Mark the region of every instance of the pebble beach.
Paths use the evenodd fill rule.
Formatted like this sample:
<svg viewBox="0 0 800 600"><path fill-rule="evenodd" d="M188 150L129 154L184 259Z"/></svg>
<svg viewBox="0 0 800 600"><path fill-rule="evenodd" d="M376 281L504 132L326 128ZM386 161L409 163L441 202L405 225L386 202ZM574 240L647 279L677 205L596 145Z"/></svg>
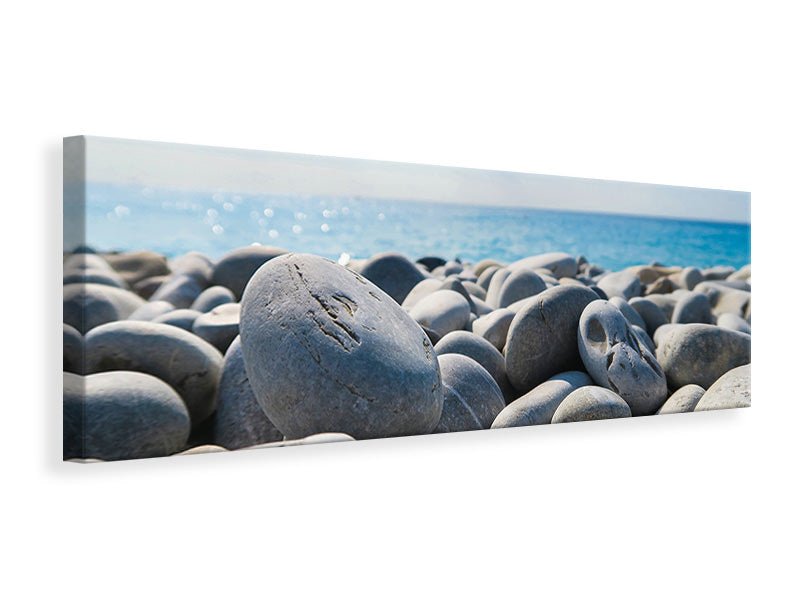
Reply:
<svg viewBox="0 0 800 600"><path fill-rule="evenodd" d="M317 255L291 252L273 246L254 245L233 249L215 260L195 251L170 259L154 251L99 253L86 246L64 256L64 460L95 462L303 444L549 424L745 407L750 405L751 267L644 264L613 270L565 252L548 252L510 262L488 258L473 262L438 256L410 257L393 251L336 262Z"/></svg>

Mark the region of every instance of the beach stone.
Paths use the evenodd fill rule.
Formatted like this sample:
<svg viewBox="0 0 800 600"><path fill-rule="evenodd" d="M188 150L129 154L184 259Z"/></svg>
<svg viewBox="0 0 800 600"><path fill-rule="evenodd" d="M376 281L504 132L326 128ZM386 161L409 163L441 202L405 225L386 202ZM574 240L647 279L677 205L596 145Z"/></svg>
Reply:
<svg viewBox="0 0 800 600"><path fill-rule="evenodd" d="M206 313L218 306L225 304L237 302L234 295L228 288L216 285L206 289L195 299L190 308L201 313Z"/></svg>
<svg viewBox="0 0 800 600"><path fill-rule="evenodd" d="M546 379L560 372L582 368L577 341L578 324L583 310L592 301L597 299L597 295L587 288L575 286L558 286L547 290L528 300L514 317L509 328L505 349L506 369L509 380L517 391L524 394Z"/></svg>
<svg viewBox="0 0 800 600"><path fill-rule="evenodd" d="M698 285L695 291L705 294L709 299L712 306L712 311L716 316L729 312L746 318L750 308L751 296L751 292L728 287L716 281L707 281Z"/></svg>
<svg viewBox="0 0 800 600"><path fill-rule="evenodd" d="M446 262L443 258L430 256L426 256L416 260L416 262L424 266L427 271L431 271L437 267L444 266Z"/></svg>
<svg viewBox="0 0 800 600"><path fill-rule="evenodd" d="M480 364L494 379L501 391L506 402L511 402L517 395L509 383L506 372L504 358L500 351L485 339L469 331L454 331L444 335L434 347L434 351L439 355L448 354L460 354L471 358Z"/></svg>
<svg viewBox="0 0 800 600"><path fill-rule="evenodd" d="M189 309L177 309L153 318L151 322L164 324L178 327L186 331L191 332L195 321L203 314L198 311Z"/></svg>
<svg viewBox="0 0 800 600"><path fill-rule="evenodd" d="M751 334L751 326L744 318L732 313L722 313L717 319L717 326L736 331L748 334Z"/></svg>
<svg viewBox="0 0 800 600"><path fill-rule="evenodd" d="M619 296L627 300L642 295L642 288L641 283L636 275L630 272L623 271L609 273L598 280L597 284L606 294L610 299L615 296Z"/></svg>
<svg viewBox="0 0 800 600"><path fill-rule="evenodd" d="M554 278L569 277L574 277L578 271L578 267L577 260L569 254L561 252L553 252L524 258L508 265L508 270L515 271L523 268L530 269L545 268L552 272Z"/></svg>
<svg viewBox="0 0 800 600"><path fill-rule="evenodd" d="M508 308L504 308L495 310L478 318L471 324L471 331L485 339L501 352L505 347L508 330L513 319L516 313Z"/></svg>
<svg viewBox="0 0 800 600"><path fill-rule="evenodd" d="M746 364L730 370L716 380L701 398L694 409L695 412L735 408L751 407L751 364Z"/></svg>
<svg viewBox="0 0 800 600"><path fill-rule="evenodd" d="M507 405L498 415L492 424L491 428L496 429L525 426L549 424L556 410L560 404L570 393L583 386L593 385L593 381L586 373L578 371L569 371L555 376L540 384L526 394Z"/></svg>
<svg viewBox="0 0 800 600"><path fill-rule="evenodd" d="M711 304L707 296L699 292L691 292L680 298L676 304L672 317L672 322L681 324L694 323L700 323L713 324L713 318L711 308Z"/></svg>
<svg viewBox="0 0 800 600"><path fill-rule="evenodd" d="M472 303L474 316L477 318L478 317L487 315L495 310L484 301L477 297L471 296L471 301ZM470 320L469 327L464 327L469 330L471 327L472 320Z"/></svg>
<svg viewBox="0 0 800 600"><path fill-rule="evenodd" d="M481 272L476 283L485 290L489 291L488 290L491 280L495 274L501 267L497 265L493 265L488 267Z"/></svg>
<svg viewBox="0 0 800 600"><path fill-rule="evenodd" d="M657 329L652 338L657 347L661 344L669 332L682 326L681 324L676 324L668 323L661 326Z"/></svg>
<svg viewBox="0 0 800 600"><path fill-rule="evenodd" d="M484 271L491 267L502 267L501 263L493 259L482 259L473 267L473 271L479 279Z"/></svg>
<svg viewBox="0 0 800 600"><path fill-rule="evenodd" d="M442 274L446 277L451 275L455 275L461 273L463 269L463 265L457 261L448 261L442 268Z"/></svg>
<svg viewBox="0 0 800 600"><path fill-rule="evenodd" d="M280 441L256 445L244 449L251 450L281 447L285 447L311 445L342 442L349 441L357 441L353 437L344 433L332 432L325 432L311 435L304 438L296 439L286 439Z"/></svg>
<svg viewBox="0 0 800 600"><path fill-rule="evenodd" d="M660 277L664 275L661 269L647 265L640 265L629 267L626 270L634 274L640 281L643 286L648 285L656 281Z"/></svg>
<svg viewBox="0 0 800 600"><path fill-rule="evenodd" d="M692 412L705 391L701 386L693 384L689 384L680 388L673 393L659 409L656 414L672 414Z"/></svg>
<svg viewBox="0 0 800 600"><path fill-rule="evenodd" d="M138 295L147 301L152 296L154 292L170 278L170 276L164 275L162 276L156 276L147 278L139 282L133 286L133 291Z"/></svg>
<svg viewBox="0 0 800 600"><path fill-rule="evenodd" d="M232 291L237 301L240 299L247 284L251 277L262 265L278 256L286 254L286 250L270 246L255 246L251 245L233 250L224 255L213 267L211 278L213 284L223 286Z"/></svg>
<svg viewBox="0 0 800 600"><path fill-rule="evenodd" d="M658 345L656 356L665 373L670 389L676 389L688 384L696 384L707 389L723 374L736 367L750 363L751 357L751 336L743 333L705 324L687 324L676 327L665 334Z"/></svg>
<svg viewBox="0 0 800 600"><path fill-rule="evenodd" d="M501 268L494 273L488 287L485 300L486 303L493 308L499 308L499 301L500 293L506 281L511 275L511 271L507 268Z"/></svg>
<svg viewBox="0 0 800 600"><path fill-rule="evenodd" d="M595 386L582 386L572 392L560 403L553 416L551 423L560 423L599 420L632 417L630 406L617 394L603 387Z"/></svg>
<svg viewBox="0 0 800 600"><path fill-rule="evenodd" d="M691 291L700 283L705 279L703 275L699 269L695 267L686 267L681 272L674 276L674 281L682 288Z"/></svg>
<svg viewBox="0 0 800 600"><path fill-rule="evenodd" d="M750 264L747 264L727 277L725 281L749 281L751 277L752 272L752 268Z"/></svg>
<svg viewBox="0 0 800 600"><path fill-rule="evenodd" d="M598 265L594 264L588 264L583 266L582 272L585 276L590 277L598 277L606 273L604 269Z"/></svg>
<svg viewBox="0 0 800 600"><path fill-rule="evenodd" d="M99 255L91 253L73 253L65 256L63 264L63 274L65 275L87 271L105 271L115 273L110 265Z"/></svg>
<svg viewBox="0 0 800 600"><path fill-rule="evenodd" d="M76 283L91 283L100 284L123 289L129 289L128 284L118 275L113 271L109 269L99 269L93 268L90 269L72 271L69 275L65 273L62 284L64 285Z"/></svg>
<svg viewBox="0 0 800 600"><path fill-rule="evenodd" d="M82 334L102 324L126 318L146 302L131 291L100 284L70 284L63 286L63 322L72 326Z"/></svg>
<svg viewBox="0 0 800 600"><path fill-rule="evenodd" d="M216 307L209 311L198 316L193 323L192 332L218 349L221 353L225 353L232 342L239 334L240 305L236 303L228 303Z"/></svg>
<svg viewBox="0 0 800 600"><path fill-rule="evenodd" d="M595 300L586 306L580 318L578 344L580 355L587 371L598 385L612 390L630 405L633 416L652 415L663 404L667 396L667 382L664 372L646 345L640 341L627 320L617 307L605 300Z"/></svg>
<svg viewBox="0 0 800 600"><path fill-rule="evenodd" d="M79 331L73 327L67 324L63 324L63 371L79 374L83 374L83 355L84 351L83 346L83 338Z"/></svg>
<svg viewBox="0 0 800 600"><path fill-rule="evenodd" d="M64 459L89 458L104 460L123 460L170 455L182 449L187 442L190 430L190 418L184 403L174 389L156 377L138 372L114 371L84 377L69 373L64 373L63 412L63 447Z"/></svg>
<svg viewBox="0 0 800 600"><path fill-rule="evenodd" d="M675 307L678 301L678 297L671 294L655 294L649 295L645 298L653 303L662 311L668 322L671 322Z"/></svg>
<svg viewBox="0 0 800 600"><path fill-rule="evenodd" d="M217 393L217 407L214 419L214 443L227 449L233 450L259 444L280 441L285 437L266 416L257 401L249 383L241 348L241 339L237 336L226 352Z"/></svg>
<svg viewBox="0 0 800 600"><path fill-rule="evenodd" d="M444 354L439 356L442 386L444 390L444 403L440 419L433 433L441 433L485 429L489 429L497 416L505 406L502 392L493 378L481 365L469 357L459 354Z"/></svg>
<svg viewBox="0 0 800 600"><path fill-rule="evenodd" d="M365 278L329 260L306 254L288 254L273 259L259 269L249 282L242 299L240 327L242 350L251 387L266 416L289 438L299 438L319 432L341 431L359 439L430 433L439 421L443 400L439 365L432 345L422 329L391 297ZM452 295L467 309L466 320L469 314L467 301L455 291L443 290L430 295Z"/></svg>
<svg viewBox="0 0 800 600"><path fill-rule="evenodd" d="M651 300L647 298L638 297L630 299L629 306L634 309L641 318L645 325L644 328L648 335L652 337L657 329L661 326L669 322L661 308Z"/></svg>
<svg viewBox="0 0 800 600"><path fill-rule="evenodd" d="M217 349L198 337L177 327L159 323L139 321L120 321L103 325L94 329L85 337L86 359L86 373L92 373L121 370L142 372L155 376L173 387L186 404L194 427L203 422L216 409L216 391L222 368L223 358Z"/></svg>
<svg viewBox="0 0 800 600"><path fill-rule="evenodd" d="M459 293L466 299L469 304L471 312L476 313L477 311L471 296L462 283L456 276L452 276L445 277L445 280L440 284L439 289L446 290L451 290Z"/></svg>
<svg viewBox="0 0 800 600"><path fill-rule="evenodd" d="M679 287L673 280L666 276L662 276L647 287L645 295L649 296L653 294L669 294Z"/></svg>
<svg viewBox="0 0 800 600"><path fill-rule="evenodd" d="M470 305L462 295L452 290L439 290L428 295L418 302L408 313L416 322L425 327L435 331L442 337L452 331L462 329L467 325L470 314Z"/></svg>
<svg viewBox="0 0 800 600"><path fill-rule="evenodd" d="M404 309L409 310L415 306L417 302L431 293L440 289L442 284L441 280L434 278L425 278L414 286L408 294L401 305Z"/></svg>
<svg viewBox="0 0 800 600"><path fill-rule="evenodd" d="M512 272L504 281L501 288L498 293L495 306L489 305L493 308L505 308L517 301L534 296L544 291L547 287L543 279L535 272L530 269L525 268L521 268Z"/></svg>
<svg viewBox="0 0 800 600"><path fill-rule="evenodd" d="M159 301L166 301L171 303L177 308L189 308L194 301L200 294L203 290L202 284L196 279L187 275L175 275L166 281L154 292L150 298L150 302Z"/></svg>
<svg viewBox="0 0 800 600"><path fill-rule="evenodd" d="M731 266L715 266L702 270L703 279L709 281L724 280L735 273L736 269Z"/></svg>
<svg viewBox="0 0 800 600"><path fill-rule="evenodd" d="M201 253L196 251L191 251L168 262L172 274L177 275L186 275L195 279L200 283L202 287L207 287L211 282L214 265L213 261Z"/></svg>
<svg viewBox="0 0 800 600"><path fill-rule="evenodd" d="M360 271L361 275L379 287L400 305L412 289L426 277L421 271L402 254L394 252L384 252L371 257L364 265Z"/></svg>
<svg viewBox="0 0 800 600"><path fill-rule="evenodd" d="M139 282L150 277L170 274L166 257L150 250L137 251L102 255L106 261L126 282L129 286L133 286Z"/></svg>
<svg viewBox="0 0 800 600"><path fill-rule="evenodd" d="M469 294L471 296L476 297L481 300L485 301L486 294L486 290L480 286L475 282L466 280L462 280L462 283L465 289Z"/></svg>
<svg viewBox="0 0 800 600"><path fill-rule="evenodd" d="M141 306L128 316L128 320L150 321L162 315L175 310L175 306L166 301L154 301L152 302L148 302Z"/></svg>
<svg viewBox="0 0 800 600"><path fill-rule="evenodd" d="M616 307L623 315L631 325L635 325L646 331L646 323L636 311L632 307L629 302L618 296L609 299L609 303Z"/></svg>

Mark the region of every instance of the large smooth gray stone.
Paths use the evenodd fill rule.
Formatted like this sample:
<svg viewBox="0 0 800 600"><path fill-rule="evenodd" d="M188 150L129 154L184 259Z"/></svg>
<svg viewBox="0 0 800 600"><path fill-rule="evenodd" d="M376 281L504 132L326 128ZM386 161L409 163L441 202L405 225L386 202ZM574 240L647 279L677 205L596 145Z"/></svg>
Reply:
<svg viewBox="0 0 800 600"><path fill-rule="evenodd" d="M440 290L430 294L419 301L408 313L418 324L436 331L441 337L452 331L463 329L467 324L470 314L470 306L466 299L457 292L450 290Z"/></svg>
<svg viewBox="0 0 800 600"><path fill-rule="evenodd" d="M553 416L551 423L561 423L631 417L632 415L629 406L620 396L605 388L597 386L583 386L572 392L560 403Z"/></svg>
<svg viewBox="0 0 800 600"><path fill-rule="evenodd" d="M238 336L231 344L225 356L217 396L217 407L215 415L214 443L227 449L232 450L265 443L280 441L285 437L266 416L257 401L249 383L241 348L241 341Z"/></svg>
<svg viewBox="0 0 800 600"><path fill-rule="evenodd" d="M63 287L63 322L69 324L83 334L102 324L126 318L145 303L143 299L129 291L105 285L88 283L90 284L68 284Z"/></svg>
<svg viewBox="0 0 800 600"><path fill-rule="evenodd" d="M483 270L479 276L476 283L483 289L488 291L490 284L491 280L496 272L502 268L500 265L492 265Z"/></svg>
<svg viewBox="0 0 800 600"><path fill-rule="evenodd" d="M415 306L421 299L440 289L442 284L440 280L433 278L425 278L413 287L404 300L401 306L405 309L409 310Z"/></svg>
<svg viewBox="0 0 800 600"><path fill-rule="evenodd" d="M669 323L669 321L664 313L659 306L647 298L642 298L638 297L630 300L629 304L639 315L645 324L645 329L648 334L652 338L656 330L662 325Z"/></svg>
<svg viewBox="0 0 800 600"><path fill-rule="evenodd" d="M471 313L477 313L478 310L470 294L465 287L463 283L459 280L457 276L451 275L446 278L440 285L439 290L451 290L456 292L463 296L468 301ZM486 307L485 303L480 303Z"/></svg>
<svg viewBox="0 0 800 600"><path fill-rule="evenodd" d="M587 371L598 385L612 390L627 402L634 416L651 415L663 404L667 396L667 384L664 372L648 348L641 342L620 310L608 301L596 300L587 305L580 317L578 343L580 354Z"/></svg>
<svg viewBox="0 0 800 600"><path fill-rule="evenodd" d="M591 302L598 299L596 294L588 288L573 286L559 286L549 289L526 301L514 318L509 328L505 349L506 369L509 380L519 393L526 393L543 381L558 373L582 367L578 347L578 324L584 308Z"/></svg>
<svg viewBox="0 0 800 600"><path fill-rule="evenodd" d="M106 285L123 289L129 289L128 284L117 274L113 270L93 268L65 273L63 280L63 285L78 283L92 283Z"/></svg>
<svg viewBox="0 0 800 600"><path fill-rule="evenodd" d="M695 290L708 296L712 306L713 312L716 316L729 312L746 318L749 313L749 309L751 300L751 292L731 288L715 281L707 281L698 285Z"/></svg>
<svg viewBox="0 0 800 600"><path fill-rule="evenodd" d="M488 341L500 351L505 347L508 329L516 313L510 309L504 308L495 310L490 313L476 319L471 326L471 330Z"/></svg>
<svg viewBox="0 0 800 600"><path fill-rule="evenodd" d="M166 301L171 303L177 308L188 308L200 294L203 290L202 284L192 277L187 275L175 275L163 283L153 294L150 298L150 302L161 301Z"/></svg>
<svg viewBox="0 0 800 600"><path fill-rule="evenodd" d="M443 394L437 357L428 338L418 324L386 293L363 277L329 260L306 254L288 254L273 259L259 269L248 284L242 301L240 326L242 350L251 386L264 413L287 437L298 438L320 432L338 431L360 439L430 433L439 421L443 402ZM466 302L457 292L441 291L436 294L454 294L466 307Z"/></svg>
<svg viewBox="0 0 800 600"><path fill-rule="evenodd" d="M235 302L218 306L196 318L192 327L192 332L218 349L221 353L225 353L232 342L239 334L240 305Z"/></svg>
<svg viewBox="0 0 800 600"><path fill-rule="evenodd" d="M174 389L156 377L138 372L114 371L84 377L68 373L64 373L63 414L63 452L65 460L76 458L115 460L146 458L170 455L185 447L190 431L190 418L184 403Z"/></svg>
<svg viewBox="0 0 800 600"><path fill-rule="evenodd" d="M65 323L63 326L63 371L79 374L83 374L84 353L83 342L83 338L80 333L73 327Z"/></svg>
<svg viewBox="0 0 800 600"><path fill-rule="evenodd" d="M751 364L746 364L730 370L720 377L706 392L695 407L694 412L702 411L747 407L751 406Z"/></svg>
<svg viewBox="0 0 800 600"><path fill-rule="evenodd" d="M743 333L751 334L751 326L744 318L732 313L722 313L717 319L717 326L736 331L739 331Z"/></svg>
<svg viewBox="0 0 800 600"><path fill-rule="evenodd" d="M680 388L673 393L659 409L656 414L672 414L692 412L705 391L701 386L694 384L690 384Z"/></svg>
<svg viewBox="0 0 800 600"><path fill-rule="evenodd" d="M603 290L609 298L619 296L627 300L642 295L642 288L641 283L636 275L629 271L620 271L607 274L598 280L597 286Z"/></svg>
<svg viewBox="0 0 800 600"><path fill-rule="evenodd" d="M487 304L493 308L499 308L498 303L499 303L500 293L506 281L511 275L512 272L507 268L500 268L494 272L488 285L485 301Z"/></svg>
<svg viewBox="0 0 800 600"><path fill-rule="evenodd" d="M669 331L675 330L683 326L680 324L667 323L659 327L653 335L652 338L657 348L666 337Z"/></svg>
<svg viewBox="0 0 800 600"><path fill-rule="evenodd" d="M442 386L444 390L444 402L441 418L433 433L437 433L489 429L497 416L505 406L502 393L496 382L482 366L469 357L459 354L442 354L439 358L442 376Z"/></svg>
<svg viewBox="0 0 800 600"><path fill-rule="evenodd" d="M705 324L687 324L673 328L666 333L657 348L657 358L665 373L670 388L675 389L693 383L707 389L720 377L731 369L751 362L751 336L743 333Z"/></svg>
<svg viewBox="0 0 800 600"><path fill-rule="evenodd" d="M703 275L699 269L695 267L686 267L674 277L677 284L681 287L687 290L692 290L705 279Z"/></svg>
<svg viewBox="0 0 800 600"><path fill-rule="evenodd" d="M187 406L194 426L198 425L214 412L216 405L216 392L222 366L223 358L217 349L198 337L177 327L158 323L138 321L120 321L103 325L90 331L85 340L87 373L122 370L143 372L155 376L169 384L176 390Z"/></svg>
<svg viewBox="0 0 800 600"><path fill-rule="evenodd" d="M128 316L128 320L151 321L160 316L175 310L175 306L166 301L161 300L159 301L148 302L140 307Z"/></svg>
<svg viewBox="0 0 800 600"><path fill-rule="evenodd" d="M139 282L150 277L170 274L166 258L162 255L148 250L137 251L103 255L108 264L126 281L128 285L133 286Z"/></svg>
<svg viewBox="0 0 800 600"><path fill-rule="evenodd" d="M505 279L499 292L496 301L496 305L491 308L503 308L507 307L515 302L534 296L544 291L547 287L543 279L537 273L530 269L526 268L521 268L511 272L509 276Z"/></svg>
<svg viewBox="0 0 800 600"><path fill-rule="evenodd" d="M686 294L678 300L672 315L672 322L681 324L698 323L712 324L713 320L711 304L707 296L699 292L691 292Z"/></svg>
<svg viewBox="0 0 800 600"><path fill-rule="evenodd" d="M153 318L151 322L171 325L183 329L191 333L195 321L203 314L198 311L189 309L178 309Z"/></svg>
<svg viewBox="0 0 800 600"><path fill-rule="evenodd" d="M214 284L223 286L232 291L237 300L241 298L244 290L251 277L262 265L278 256L286 254L287 251L280 248L258 245L260 246L248 246L236 249L223 256L213 268L211 279Z"/></svg>
<svg viewBox="0 0 800 600"><path fill-rule="evenodd" d="M524 258L508 265L508 267L512 272L522 268L532 269L545 268L552 272L555 278L568 277L574 277L578 271L578 267L577 260L570 255L562 252L553 252Z"/></svg>
<svg viewBox="0 0 800 600"><path fill-rule="evenodd" d="M511 401L517 396L508 380L505 368L505 361L503 355L488 341L472 332L464 331L454 331L447 334L433 347L437 355L450 354L460 354L473 359L486 369L498 385L506 401Z"/></svg>
<svg viewBox="0 0 800 600"><path fill-rule="evenodd" d="M224 304L235 303L236 299L233 293L227 287L216 285L206 289L195 299L190 308L201 313L206 313L219 306Z"/></svg>
<svg viewBox="0 0 800 600"><path fill-rule="evenodd" d="M569 371L555 376L540 384L526 394L512 402L500 412L490 428L495 429L546 424L550 423L555 412L559 405L570 393L583 386L593 385L593 381L587 374L579 371Z"/></svg>
<svg viewBox="0 0 800 600"><path fill-rule="evenodd" d="M214 264L210 259L201 253L195 251L191 251L170 261L169 266L173 275L187 275L195 279L204 287L208 286L211 281Z"/></svg>
<svg viewBox="0 0 800 600"><path fill-rule="evenodd" d="M361 275L376 285L394 299L398 304L402 304L408 294L425 276L414 264L401 254L394 252L384 252L376 255L367 260L360 270Z"/></svg>

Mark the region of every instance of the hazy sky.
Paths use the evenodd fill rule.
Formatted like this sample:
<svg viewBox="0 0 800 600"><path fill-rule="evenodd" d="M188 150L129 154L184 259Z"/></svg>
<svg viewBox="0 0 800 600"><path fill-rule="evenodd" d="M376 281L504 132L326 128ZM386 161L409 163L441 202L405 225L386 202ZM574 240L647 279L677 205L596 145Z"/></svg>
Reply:
<svg viewBox="0 0 800 600"><path fill-rule="evenodd" d="M508 206L516 206L662 216L750 223L750 193L742 192L482 170L330 157L93 137L87 137L87 181L146 185L154 187L215 192L352 196Z"/></svg>

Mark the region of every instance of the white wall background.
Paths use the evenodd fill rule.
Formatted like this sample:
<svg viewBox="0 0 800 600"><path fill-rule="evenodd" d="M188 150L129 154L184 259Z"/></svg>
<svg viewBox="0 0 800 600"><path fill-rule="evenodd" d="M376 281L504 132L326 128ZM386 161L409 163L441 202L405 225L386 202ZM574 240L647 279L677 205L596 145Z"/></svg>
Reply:
<svg viewBox="0 0 800 600"><path fill-rule="evenodd" d="M368 597L573 597L578 598L787 597L795 587L797 528L797 222L798 114L796 22L782 3L674 2L657 6L641 3L336 3L30 2L4 8L2 45L3 217L3 434L2 544L5 597L117 598ZM90 466L60 463L60 137L78 133L731 189L752 191L756 295L754 406L751 410L303 448Z"/></svg>

